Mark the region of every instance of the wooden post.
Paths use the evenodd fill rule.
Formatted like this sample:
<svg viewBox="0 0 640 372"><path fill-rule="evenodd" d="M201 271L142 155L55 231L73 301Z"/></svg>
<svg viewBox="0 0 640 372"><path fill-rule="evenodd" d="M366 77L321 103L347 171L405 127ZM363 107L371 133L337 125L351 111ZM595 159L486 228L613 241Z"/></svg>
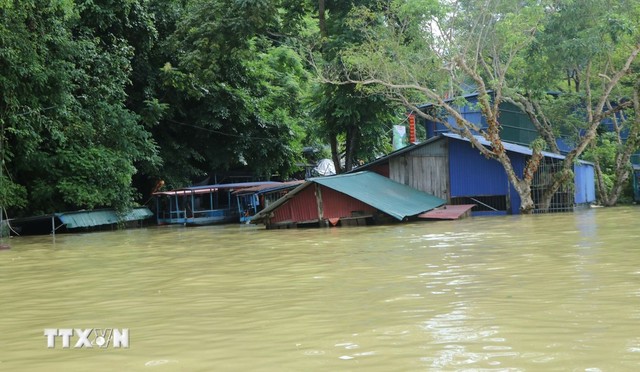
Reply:
<svg viewBox="0 0 640 372"><path fill-rule="evenodd" d="M53 237L55 237L55 229L56 231L55 224L55 216L53 213L51 217L52 233Z"/></svg>
<svg viewBox="0 0 640 372"><path fill-rule="evenodd" d="M316 198L318 215L318 219L322 227L322 222L324 218L323 213L323 203L322 199L321 186L317 183L315 183L315 194Z"/></svg>

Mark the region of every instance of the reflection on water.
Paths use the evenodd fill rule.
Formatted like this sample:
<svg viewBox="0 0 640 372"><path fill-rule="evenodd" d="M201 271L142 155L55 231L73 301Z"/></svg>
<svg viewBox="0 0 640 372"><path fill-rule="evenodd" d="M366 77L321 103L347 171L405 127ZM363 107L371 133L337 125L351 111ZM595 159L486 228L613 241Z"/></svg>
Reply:
<svg viewBox="0 0 640 372"><path fill-rule="evenodd" d="M99 233L13 238L10 251L0 251L0 370L164 370L229 370L320 371L359 369L385 371L418 370L635 370L640 364L640 252L639 207L588 210L569 214L475 218L450 222L416 223L390 226L267 231L255 226L163 227ZM129 349L47 349L44 328L110 328L130 328Z"/></svg>

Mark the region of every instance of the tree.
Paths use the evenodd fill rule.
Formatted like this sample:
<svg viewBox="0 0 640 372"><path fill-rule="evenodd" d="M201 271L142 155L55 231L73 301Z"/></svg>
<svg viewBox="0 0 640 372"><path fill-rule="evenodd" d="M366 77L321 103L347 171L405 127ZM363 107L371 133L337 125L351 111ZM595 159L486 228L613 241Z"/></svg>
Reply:
<svg viewBox="0 0 640 372"><path fill-rule="evenodd" d="M512 91L511 98L531 119L552 151L558 152L557 139L561 135L571 143L573 148L567 153L561 170L555 175L551 184L545 191L540 204L540 209L547 210L555 192L564 184L573 181L573 162L591 147L608 142L598 137L604 120L610 120L616 137L615 166L611 168L614 185L606 187L602 170L600 152L595 149L590 153L595 165L600 201L605 205L615 205L628 178L631 154L638 149L637 130L634 120L618 120L629 116L622 111L632 108L636 89L630 89L638 79L637 71L631 75L633 64L640 52L640 34L638 30L638 18L640 7L633 2L611 3L601 0L590 0L578 4L572 1L558 1L548 8L544 31L539 33L530 48L528 62L520 76L519 88ZM629 141L622 141L621 133L629 134ZM546 93L550 89L559 92L552 97ZM555 86L550 86L549 81L554 82Z"/></svg>
<svg viewBox="0 0 640 372"><path fill-rule="evenodd" d="M155 144L146 130L139 124L137 115L125 108L126 92L133 51L127 41L107 30L101 30L91 17L84 17L86 11L94 6L94 2L49 2L34 0L22 2L5 3L1 4L3 52L0 62L4 67L1 73L3 92L0 113L6 139L4 150L6 169L12 183L13 207L26 207L23 213L47 213L55 211L80 208L113 207L122 211L131 206L135 198L135 191L131 187L131 177L136 171L135 162L157 163ZM122 1L109 10L105 4L98 14L107 15L110 10L122 9L136 1ZM118 28L118 20L109 18L105 23Z"/></svg>
<svg viewBox="0 0 640 372"><path fill-rule="evenodd" d="M382 87L387 95L400 101L408 108L424 118L438 122L471 141L472 145L488 158L497 160L504 168L509 180L521 198L521 213L530 213L534 208L531 192L531 181L542 157L540 146L534 146L534 151L522 174L516 174L500 137L499 108L510 85L510 74L521 66L528 48L541 28L545 9L535 1L489 1L481 3L473 1L435 2L416 0L411 1L391 1L383 16L383 22L374 22L380 15L361 8L353 16L357 25L366 36L366 42L342 54L348 77L347 82ZM467 92L470 86L478 92L478 105L488 125L483 128L465 119L459 112L459 106L470 104L461 100L452 101L448 98ZM415 103L429 101L436 109L430 112L422 112ZM484 147L474 135L478 133L491 143L491 148ZM327 79L343 85L346 80L334 75ZM445 119L453 116L456 124L452 125Z"/></svg>
<svg viewBox="0 0 640 372"><path fill-rule="evenodd" d="M363 89L355 84L343 85L335 85L322 81L316 88L312 97L313 114L322 123L321 131L329 141L333 160L337 173L348 171L360 160L369 160L383 149L388 141L376 141L371 139L387 139L388 124L398 120L397 110L398 105L380 92L369 89ZM315 54L314 64L335 68L342 64L340 51L359 44L363 39L360 30L351 26L350 19L352 8L362 8L372 12L380 12L383 8L381 2L368 0L327 2L320 0L318 4L318 19L320 42ZM344 153L344 169L342 165L341 153Z"/></svg>
<svg viewBox="0 0 640 372"><path fill-rule="evenodd" d="M180 186L198 178L205 178L211 171L245 166L266 178L276 172L285 177L295 169L295 164L301 153L302 128L307 114L299 105L307 84L307 74L298 55L289 47L280 41L282 28L290 27L282 4L277 1L223 1L197 0L187 2L183 10L179 10L175 25L167 27L171 34L160 40L164 59L153 95L161 106L160 122L151 129L160 146L165 165L163 176L169 185Z"/></svg>
<svg viewBox="0 0 640 372"><path fill-rule="evenodd" d="M613 206L618 202L628 182L632 169L630 160L633 153L640 149L640 119L637 115L640 111L640 79L634 85L632 101L633 109L611 117L611 123L614 131L598 134L597 141L593 142L591 147L586 153L586 159L594 161L595 165L596 182L599 201L606 206Z"/></svg>

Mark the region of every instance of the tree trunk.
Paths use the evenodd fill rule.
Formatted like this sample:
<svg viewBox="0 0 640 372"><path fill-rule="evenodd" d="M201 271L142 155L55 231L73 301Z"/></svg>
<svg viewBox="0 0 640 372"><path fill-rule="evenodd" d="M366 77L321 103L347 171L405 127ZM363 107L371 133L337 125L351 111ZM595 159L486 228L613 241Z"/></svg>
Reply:
<svg viewBox="0 0 640 372"><path fill-rule="evenodd" d="M354 161L354 155L356 151L357 147L357 141L359 132L357 126L351 126L347 129L346 138L345 161L344 171L348 172L352 170Z"/></svg>
<svg viewBox="0 0 640 372"><path fill-rule="evenodd" d="M630 125L626 141L622 147L622 151L616 154L616 164L614 184L611 190L606 194L606 200L601 201L604 206L614 206L617 202L629 177L631 170L631 155L637 150L640 143L640 118L637 116L640 111L640 80L638 80L634 86L633 103L633 107L636 115ZM623 143L621 136L621 130L614 119L618 143Z"/></svg>
<svg viewBox="0 0 640 372"><path fill-rule="evenodd" d="M531 183L521 180L513 184L514 188L518 193L520 197L521 201L520 208L520 214L531 214L535 208L535 204L532 198L531 191Z"/></svg>
<svg viewBox="0 0 640 372"><path fill-rule="evenodd" d="M616 178L614 182L614 186L613 186L611 191L608 196L608 199L605 205L603 202L603 206L615 206L618 200L629 177L630 169L625 169L624 171L620 172L622 170L618 169L616 173Z"/></svg>
<svg viewBox="0 0 640 372"><path fill-rule="evenodd" d="M341 166L339 150L337 136L334 132L329 135L329 139L330 145L332 158L336 172L336 174L340 174L344 172Z"/></svg>
<svg viewBox="0 0 640 372"><path fill-rule="evenodd" d="M514 187L520 198L521 202L519 210L521 214L531 214L535 208L531 193L531 186L533 175L537 169L539 163L543 156L538 152L534 152L534 154L526 166L522 178L517 176L512 166L510 158L506 155L506 151L503 146L499 151L497 159L503 166L510 182ZM493 147L494 151L498 148L494 143Z"/></svg>
<svg viewBox="0 0 640 372"><path fill-rule="evenodd" d="M629 138L628 141L624 148L622 153L617 156L616 167L613 187L607 192L602 193L603 197L601 201L602 205L607 206L615 206L623 190L626 183L629 178L631 161L630 160L631 154L636 147Z"/></svg>
<svg viewBox="0 0 640 372"><path fill-rule="evenodd" d="M325 5L325 1L323 0L319 0L318 3L318 7L319 25L320 33L323 38L327 38L328 34L326 26ZM324 40L323 43L324 45Z"/></svg>
<svg viewBox="0 0 640 372"><path fill-rule="evenodd" d="M600 163L598 158L596 158L594 164L594 168L596 180L596 186L597 198L602 204L606 203L607 196L606 187L602 170L601 171Z"/></svg>
<svg viewBox="0 0 640 372"><path fill-rule="evenodd" d="M572 179L573 173L567 169L562 168L559 175L552 177L552 183L544 191L539 202L538 209L545 212L548 212L553 197L556 193L568 180Z"/></svg>

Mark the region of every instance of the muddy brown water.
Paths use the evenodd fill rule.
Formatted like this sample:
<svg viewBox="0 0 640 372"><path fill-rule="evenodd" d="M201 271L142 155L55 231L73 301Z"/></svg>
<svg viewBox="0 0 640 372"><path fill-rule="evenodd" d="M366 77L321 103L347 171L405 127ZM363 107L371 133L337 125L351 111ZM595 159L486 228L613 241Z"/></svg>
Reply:
<svg viewBox="0 0 640 372"><path fill-rule="evenodd" d="M144 371L458 371L478 370L539 371L631 371L640 369L640 206L606 209L590 209L568 214L471 218L452 222L425 222L386 226L268 231L256 226L154 227L122 231L11 238L11 249L0 252L0 371L96 371L111 370ZM129 347L74 348L78 335L70 337L70 348L62 348L62 338L57 336L54 348L48 348L44 329L129 329Z"/></svg>

